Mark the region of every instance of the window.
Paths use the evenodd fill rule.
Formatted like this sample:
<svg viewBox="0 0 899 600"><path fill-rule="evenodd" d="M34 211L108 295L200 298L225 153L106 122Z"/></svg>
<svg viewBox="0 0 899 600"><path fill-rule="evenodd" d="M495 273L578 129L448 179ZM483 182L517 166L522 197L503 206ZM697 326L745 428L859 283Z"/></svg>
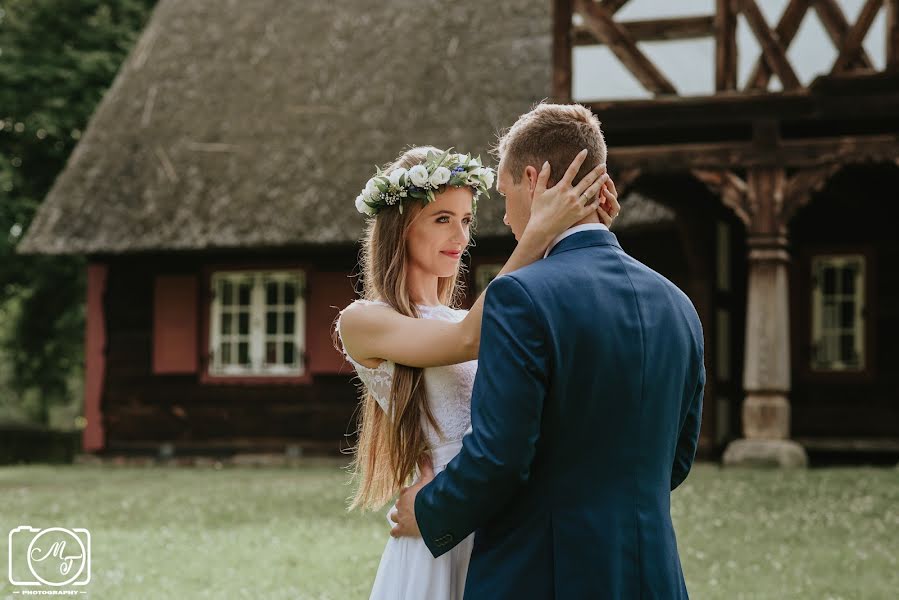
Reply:
<svg viewBox="0 0 899 600"><path fill-rule="evenodd" d="M227 376L232 375L298 376L304 373L305 306L304 297L304 274L300 271L236 271L232 272L217 272L212 275L213 298L210 313L210 374Z"/></svg>
<svg viewBox="0 0 899 600"><path fill-rule="evenodd" d="M475 270L475 298L479 297L486 289L491 281L498 275L501 270L503 265L499 264L483 264L477 266Z"/></svg>
<svg viewBox="0 0 899 600"><path fill-rule="evenodd" d="M811 369L818 371L860 371L865 369L865 331L864 322L865 300L865 257L861 255L828 255L813 257L811 266L812 286Z"/></svg>

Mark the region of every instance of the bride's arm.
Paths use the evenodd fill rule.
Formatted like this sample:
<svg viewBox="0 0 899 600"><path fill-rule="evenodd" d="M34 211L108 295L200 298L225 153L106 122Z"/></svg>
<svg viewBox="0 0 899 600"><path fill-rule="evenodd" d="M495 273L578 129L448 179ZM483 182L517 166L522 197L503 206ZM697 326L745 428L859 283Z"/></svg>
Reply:
<svg viewBox="0 0 899 600"><path fill-rule="evenodd" d="M463 320L457 323L428 319L418 319L401 315L386 305L358 305L344 311L341 317L341 335L345 349L355 360L384 359L409 366L422 368L460 363L477 358L485 291L479 297ZM595 211L608 226L612 219L600 204L606 204L611 213L617 215L619 208L614 195L609 195L603 186L609 181L603 165L597 167L575 186L570 185L587 154L581 153L572 163L560 182L547 191L545 186L551 174L547 163L541 171L534 193L531 218L514 251L501 270L500 275L519 269L540 259L555 236ZM596 199L585 206L580 199L583 194ZM601 203L597 199L601 189L606 199Z"/></svg>

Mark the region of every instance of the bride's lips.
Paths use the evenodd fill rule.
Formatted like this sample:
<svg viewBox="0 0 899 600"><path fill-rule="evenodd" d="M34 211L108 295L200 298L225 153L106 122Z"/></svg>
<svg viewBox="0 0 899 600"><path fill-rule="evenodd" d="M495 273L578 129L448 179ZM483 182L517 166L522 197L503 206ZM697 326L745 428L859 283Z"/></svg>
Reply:
<svg viewBox="0 0 899 600"><path fill-rule="evenodd" d="M454 259L458 259L462 255L461 251L457 252L445 251L441 251L441 254L443 254Z"/></svg>

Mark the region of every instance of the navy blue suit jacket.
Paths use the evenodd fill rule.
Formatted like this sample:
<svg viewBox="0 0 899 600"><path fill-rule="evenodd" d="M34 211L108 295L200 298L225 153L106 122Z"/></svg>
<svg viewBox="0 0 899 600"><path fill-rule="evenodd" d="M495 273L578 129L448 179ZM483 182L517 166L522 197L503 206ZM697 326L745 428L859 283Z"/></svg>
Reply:
<svg viewBox="0 0 899 600"><path fill-rule="evenodd" d="M670 492L685 479L693 462L699 433L704 376L702 327L690 299L667 279L626 254L610 231L590 230L574 233L557 244L547 258L494 280L488 288L481 332L479 364L472 397L472 433L465 436L460 454L416 496L415 513L425 543L436 558L476 531L465 591L465 599L586 599L687 598L670 512Z"/></svg>

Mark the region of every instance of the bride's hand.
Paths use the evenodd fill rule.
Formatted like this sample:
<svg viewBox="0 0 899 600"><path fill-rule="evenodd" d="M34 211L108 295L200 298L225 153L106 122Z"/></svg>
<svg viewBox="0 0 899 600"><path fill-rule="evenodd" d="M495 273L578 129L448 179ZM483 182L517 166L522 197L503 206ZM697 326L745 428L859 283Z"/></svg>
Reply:
<svg viewBox="0 0 899 600"><path fill-rule="evenodd" d="M552 188L546 189L551 170L548 162L544 163L537 180L534 192L530 218L526 228L537 232L550 240L579 221L596 212L603 223L610 225L613 218L608 212L618 213L617 195L606 187L611 181L603 164L597 166L576 185L571 184L587 156L587 151L583 150L574 159L561 179Z"/></svg>

